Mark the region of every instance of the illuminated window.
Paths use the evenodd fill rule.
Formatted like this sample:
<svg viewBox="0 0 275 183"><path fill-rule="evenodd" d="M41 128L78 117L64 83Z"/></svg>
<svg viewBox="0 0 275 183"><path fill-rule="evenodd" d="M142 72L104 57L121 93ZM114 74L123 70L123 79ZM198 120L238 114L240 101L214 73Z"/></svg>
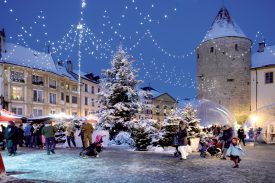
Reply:
<svg viewBox="0 0 275 183"><path fill-rule="evenodd" d="M12 86L11 89L11 99L14 100L23 100L23 91L22 87L20 87Z"/></svg>

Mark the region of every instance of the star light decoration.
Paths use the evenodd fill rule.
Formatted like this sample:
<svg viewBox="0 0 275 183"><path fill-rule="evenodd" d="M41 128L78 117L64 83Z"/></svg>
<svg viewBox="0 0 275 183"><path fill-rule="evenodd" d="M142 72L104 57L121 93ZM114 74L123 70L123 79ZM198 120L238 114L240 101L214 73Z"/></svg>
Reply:
<svg viewBox="0 0 275 183"><path fill-rule="evenodd" d="M113 32L113 36L105 41L95 35L91 29L84 23L84 10L87 6L86 0L81 0L80 22L76 25L72 25L60 40L54 41L47 40L48 33L45 21L46 17L43 11L40 11L33 22L33 24L28 26L21 26L21 32L15 36L10 36L9 39L14 40L17 38L17 44L21 44L27 47L30 47L25 38L34 38L38 44L45 42L45 45L51 45L52 50L52 54L57 56L58 60L64 58L69 58L74 52L77 45L78 47L78 67L81 68L82 54L86 53L87 54L92 55L98 60L103 60L107 61L114 52L112 49L116 39L124 40L128 42L132 42L134 37L136 37L136 41L124 49L127 51L132 51L143 43L141 42L149 39L155 47L163 54L168 57L181 60L194 55L196 51L201 45L182 55L177 55L167 51L165 48L161 47L159 42L155 38L150 29L152 24L159 24L166 19L168 19L168 15L167 13L163 15L163 19L159 19L157 15L155 19L152 14L144 12L137 4L134 0L125 6L125 11L122 12L117 22L111 22L109 12L105 10L102 17L103 19L101 35L104 35L107 30ZM196 81L191 77L190 73L184 73L184 71L176 71L175 67L171 70L164 64L156 64L155 58L153 58L150 64L142 62L144 60L140 52L140 62L136 62L138 67L142 68L144 71L143 79L152 79L160 81L166 84L170 84L174 86L179 86L185 88L196 88ZM137 21L137 25L140 24L139 29L134 31L134 35L128 36L123 35L119 30L123 25L124 20L133 13L140 18L139 23ZM217 50L221 52L225 52L225 55L231 58L236 57L238 58L243 57L250 52L250 49L241 52L237 55L232 55L224 51L216 44L214 39L211 40ZM41 41L41 36L36 39L32 31L38 27L42 30L45 40ZM264 40L263 34L259 31L255 34L255 39L250 47L252 48L257 44L259 39ZM214 81L206 81L209 91L215 83ZM19 18L15 18L15 22L18 24L22 24L22 22ZM275 56L275 52L268 46L268 50ZM10 8L9 13L15 13L14 9ZM151 8L155 8L155 4L151 4ZM178 9L174 7L173 12L176 12ZM182 73L179 75L175 75L175 73ZM8 1L4 0L7 5ZM79 71L79 77L80 75L80 69Z"/></svg>

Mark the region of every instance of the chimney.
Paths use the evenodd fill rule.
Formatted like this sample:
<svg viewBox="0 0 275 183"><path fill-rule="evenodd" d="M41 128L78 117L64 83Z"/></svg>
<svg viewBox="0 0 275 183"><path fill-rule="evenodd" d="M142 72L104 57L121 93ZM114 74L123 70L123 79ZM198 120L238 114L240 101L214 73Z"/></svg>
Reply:
<svg viewBox="0 0 275 183"><path fill-rule="evenodd" d="M58 66L62 66L63 68L64 62L61 60L57 62Z"/></svg>
<svg viewBox="0 0 275 183"><path fill-rule="evenodd" d="M263 41L259 43L259 47L257 52L264 52L265 45L265 41Z"/></svg>
<svg viewBox="0 0 275 183"><path fill-rule="evenodd" d="M6 37L4 27L1 31L0 29L0 53L5 53L6 51L5 47Z"/></svg>
<svg viewBox="0 0 275 183"><path fill-rule="evenodd" d="M72 61L68 60L67 63L67 70L68 72L72 72L73 70L73 66Z"/></svg>

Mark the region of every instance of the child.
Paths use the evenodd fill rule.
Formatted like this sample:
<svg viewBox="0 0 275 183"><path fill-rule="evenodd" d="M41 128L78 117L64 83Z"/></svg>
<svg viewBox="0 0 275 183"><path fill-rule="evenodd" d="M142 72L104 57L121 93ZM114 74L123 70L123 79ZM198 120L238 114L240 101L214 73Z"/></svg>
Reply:
<svg viewBox="0 0 275 183"><path fill-rule="evenodd" d="M238 163L240 163L241 159L240 160L240 156L244 155L244 152L239 143L240 139L235 137L232 139L232 143L230 145L229 149L227 151L226 156L230 156L230 159L234 162L235 166L234 164L233 168L237 168L239 167Z"/></svg>

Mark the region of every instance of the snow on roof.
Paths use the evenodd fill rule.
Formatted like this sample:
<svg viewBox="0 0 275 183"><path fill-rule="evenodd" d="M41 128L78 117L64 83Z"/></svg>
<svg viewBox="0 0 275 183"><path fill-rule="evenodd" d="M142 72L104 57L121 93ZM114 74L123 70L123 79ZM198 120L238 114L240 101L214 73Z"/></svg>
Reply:
<svg viewBox="0 0 275 183"><path fill-rule="evenodd" d="M207 33L202 42L204 42L212 39L224 37L240 37L247 38L247 36L245 35L241 29L235 22L230 15L228 11L225 7L223 7L219 10L218 14L215 19Z"/></svg>
<svg viewBox="0 0 275 183"><path fill-rule="evenodd" d="M30 68L37 69L49 72L55 73L55 74L67 77L71 80L73 81L77 81L71 74L67 72L66 68L62 66L56 65L53 60L51 54L43 53L45 52L40 52L18 45L10 43L6 43L6 51L5 53L1 53L2 57L0 59L0 63L7 63L11 64Z"/></svg>
<svg viewBox="0 0 275 183"><path fill-rule="evenodd" d="M56 67L54 62L50 54L45 53L36 51L29 48L26 48L22 46L10 43L6 43L6 53L2 53L2 56L0 60L0 63L3 62L26 67L33 68L41 70L50 72L57 73Z"/></svg>
<svg viewBox="0 0 275 183"><path fill-rule="evenodd" d="M264 52L257 52L252 55L252 68L265 67L263 66L274 65L275 63L275 45L272 46L266 47L265 46Z"/></svg>
<svg viewBox="0 0 275 183"><path fill-rule="evenodd" d="M79 81L74 77L73 76L73 75L69 73L65 67L64 66L56 65L56 68L58 72L58 74L69 78L70 80L75 81Z"/></svg>

